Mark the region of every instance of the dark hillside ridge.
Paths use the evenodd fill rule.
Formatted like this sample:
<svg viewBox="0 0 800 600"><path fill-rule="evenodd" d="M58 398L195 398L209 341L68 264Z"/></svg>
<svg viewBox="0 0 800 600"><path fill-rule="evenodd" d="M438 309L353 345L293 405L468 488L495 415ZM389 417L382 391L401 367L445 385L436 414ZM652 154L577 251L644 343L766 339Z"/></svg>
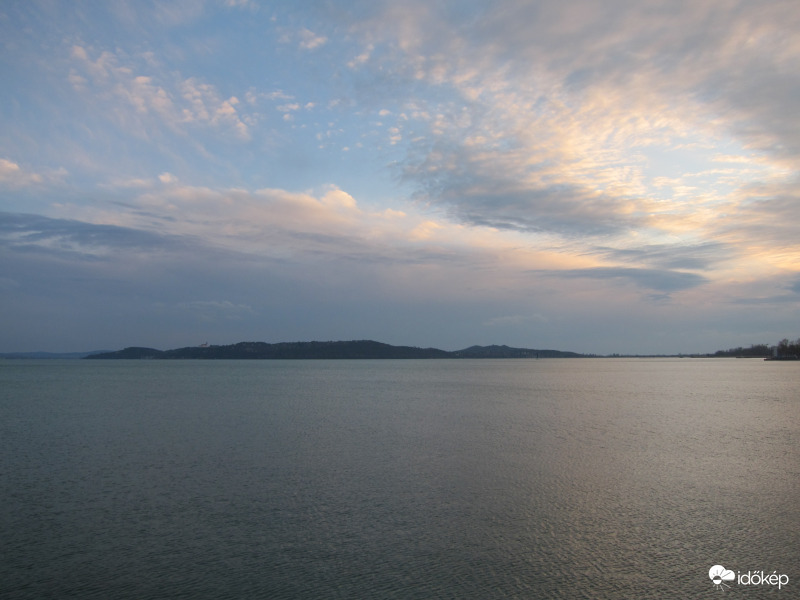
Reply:
<svg viewBox="0 0 800 600"><path fill-rule="evenodd" d="M573 352L511 348L507 346L474 346L454 352L445 351L434 348L422 348L403 346L396 346L368 340L355 341L303 342L285 342L272 344L261 342L242 342L230 345L189 347L164 351L150 348L131 347L118 351L89 355L86 359L425 359L466 358L567 358L584 356Z"/></svg>
<svg viewBox="0 0 800 600"><path fill-rule="evenodd" d="M45 359L82 359L92 354L96 354L108 352L106 349L101 351L81 352L45 352L41 351L29 352L20 352L0 353L0 359L34 359L38 360Z"/></svg>
<svg viewBox="0 0 800 600"><path fill-rule="evenodd" d="M165 358L165 352L153 348L137 347L129 347L122 350L91 355L84 357L87 359L103 359L107 358L112 359L156 359Z"/></svg>
<svg viewBox="0 0 800 600"><path fill-rule="evenodd" d="M490 346L472 346L468 348L450 353L456 358L563 358L582 357L586 356L577 353L545 349L537 349L515 348L504 345L492 345Z"/></svg>

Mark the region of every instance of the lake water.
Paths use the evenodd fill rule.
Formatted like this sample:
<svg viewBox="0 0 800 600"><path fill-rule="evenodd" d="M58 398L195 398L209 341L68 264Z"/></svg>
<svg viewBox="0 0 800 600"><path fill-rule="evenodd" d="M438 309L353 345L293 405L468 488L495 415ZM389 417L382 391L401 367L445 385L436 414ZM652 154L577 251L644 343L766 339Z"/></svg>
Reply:
<svg viewBox="0 0 800 600"><path fill-rule="evenodd" d="M564 360L241 361L0 361L0 597L7 599L304 598L719 598L708 569L718 563L737 574L725 597L800 597L800 363L723 359L572 359ZM740 575L760 571L789 579L786 585L744 585Z"/></svg>

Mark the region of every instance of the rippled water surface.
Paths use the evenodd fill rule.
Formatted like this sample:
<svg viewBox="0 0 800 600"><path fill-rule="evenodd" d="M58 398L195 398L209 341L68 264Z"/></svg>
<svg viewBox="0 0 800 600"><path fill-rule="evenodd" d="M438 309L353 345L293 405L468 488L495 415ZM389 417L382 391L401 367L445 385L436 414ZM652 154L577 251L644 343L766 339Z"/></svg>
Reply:
<svg viewBox="0 0 800 600"><path fill-rule="evenodd" d="M800 596L800 364L753 360L623 359L563 360L274 361L0 361L0 549L0 596L11 599L74 598L152 599L157 598L719 598L707 570L717 563L739 573L756 570L787 575L789 583L779 591L786 598ZM778 597L773 585L743 586L733 580L727 597Z"/></svg>

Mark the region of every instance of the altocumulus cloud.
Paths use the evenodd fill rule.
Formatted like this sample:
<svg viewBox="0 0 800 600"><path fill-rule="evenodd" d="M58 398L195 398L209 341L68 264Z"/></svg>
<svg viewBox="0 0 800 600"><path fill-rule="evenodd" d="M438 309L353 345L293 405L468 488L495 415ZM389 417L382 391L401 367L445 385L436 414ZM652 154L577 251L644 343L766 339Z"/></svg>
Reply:
<svg viewBox="0 0 800 600"><path fill-rule="evenodd" d="M697 165L697 149L730 146L732 133L744 140L739 157L762 176L772 175L754 151L794 155L800 139L793 121L783 129L774 125L775 115L789 115L798 76L789 67L798 50L789 31L799 18L791 3L745 4L721 13L710 3L676 6L666 2L618 2L602 5L592 2L507 3L484 11L479 20L452 5L399 12L394 6L369 22L376 36L395 48L394 60L381 53L364 63L399 76L430 82L440 90L435 101L415 99L399 109L398 130L416 134L401 172L407 181L417 183L420 199L448 208L452 216L471 224L528 231L605 236L635 231L686 235L691 221L695 232L715 228L714 219L721 212L738 213L738 198L695 192L689 205L665 200L682 194L681 177L697 177L705 190L725 189L732 175L710 170L710 156ZM663 189L667 179L659 165L665 155L675 166L674 188ZM402 22L402 27L388 27L389 16ZM402 99L403 89L393 89Z"/></svg>

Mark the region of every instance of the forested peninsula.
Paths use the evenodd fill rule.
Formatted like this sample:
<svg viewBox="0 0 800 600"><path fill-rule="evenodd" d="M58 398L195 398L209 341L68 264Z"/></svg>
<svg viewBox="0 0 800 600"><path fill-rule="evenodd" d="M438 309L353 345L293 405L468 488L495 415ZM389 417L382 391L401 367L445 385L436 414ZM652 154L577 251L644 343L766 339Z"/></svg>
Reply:
<svg viewBox="0 0 800 600"><path fill-rule="evenodd" d="M118 351L92 354L84 358L97 360L108 359L427 359L492 358L575 358L587 356L578 353L553 350L542 350L501 346L473 346L459 351L446 351L434 348L423 348L404 346L396 346L369 340L356 341L296 342L268 343L262 342L242 342L230 345L204 345L163 351L144 347L129 347Z"/></svg>

